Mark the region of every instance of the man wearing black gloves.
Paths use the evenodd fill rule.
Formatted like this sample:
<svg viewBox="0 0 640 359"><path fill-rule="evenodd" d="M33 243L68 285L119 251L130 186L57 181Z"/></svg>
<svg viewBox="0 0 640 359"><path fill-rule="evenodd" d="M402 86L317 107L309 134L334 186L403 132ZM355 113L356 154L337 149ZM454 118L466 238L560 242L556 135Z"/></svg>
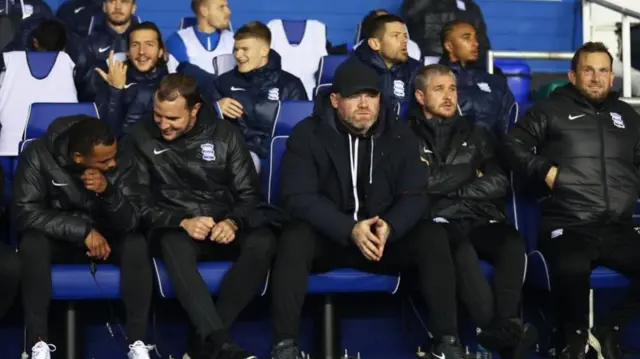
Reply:
<svg viewBox="0 0 640 359"><path fill-rule="evenodd" d="M373 69L358 61L347 61L337 69L332 90L317 99L313 115L296 125L288 141L281 168L281 189L283 205L294 219L285 225L279 242L277 258L272 272L273 288L274 345L271 355L273 359L298 359L301 352L296 344L300 316L305 296L308 275L312 271L326 271L341 267L350 267L372 272L397 273L398 269L418 268L422 293L426 300L432 322L430 327L438 342L433 352L454 359L461 359L465 352L456 342L455 288L454 269L446 233L443 228L429 220L421 220L427 207L426 189L427 173L416 150L418 144L411 130L388 109L381 106L379 77Z"/></svg>
<svg viewBox="0 0 640 359"><path fill-rule="evenodd" d="M640 235L635 231L632 216L640 191L640 117L632 107L618 99L618 94L611 91L614 76L611 55L602 43L588 42L579 48L572 59L569 75L570 83L555 90L548 99L538 103L519 121L506 138L505 156L514 170L541 184L546 184L548 195L541 202L542 215L540 249L544 255L552 278L551 287L558 301L556 311L559 315L566 343L562 356L573 359L584 359L587 342L595 348L601 347L601 354L608 359L620 359L619 330L640 313ZM588 326L590 275L593 268L599 265L606 266L631 278L628 298L590 331Z"/></svg>
<svg viewBox="0 0 640 359"><path fill-rule="evenodd" d="M196 327L202 343L199 353L190 356L194 359L209 358L247 359L255 357L239 347L229 338L228 329L241 311L252 299L263 284L275 251L275 237L269 228L258 176L243 138L234 125L217 117L214 108L202 101L195 79L177 72L163 78L154 96L153 115L144 119L131 129L127 141L138 158L139 176L138 202L142 209L142 217L145 227L150 230L151 241L159 241L163 259L178 300L186 311L192 324ZM236 260L222 282L216 306L198 270L196 261L204 258L218 260Z"/></svg>
<svg viewBox="0 0 640 359"><path fill-rule="evenodd" d="M152 112L153 96L161 79L168 73L166 62L163 57L165 49L160 31L153 22L144 22L134 26L129 34L128 41L128 61L122 62L115 59L112 51L109 57L108 62L108 69L96 68L97 72L104 81L100 84L98 94L95 101L101 118L110 123L115 130L118 138L127 133L130 127Z"/></svg>
<svg viewBox="0 0 640 359"><path fill-rule="evenodd" d="M473 120L458 115L456 78L453 72L445 66L436 64L425 67L416 77L416 101L409 114L409 123L421 141L418 150L428 171L431 216L448 230L457 271L458 290L461 298L478 326L484 330L477 339L488 349L499 350L505 358L525 359L527 350L536 340L535 328L522 322L519 317L519 309L526 257L524 240L506 218L504 207L504 198L509 188L507 176L500 168L494 155L494 138L485 128L474 125ZM483 274L478 257L494 264L494 289L493 293Z"/></svg>
<svg viewBox="0 0 640 359"><path fill-rule="evenodd" d="M22 281L23 303L29 343L33 345L31 359L48 359L53 346L48 343L48 307L51 296L51 263L86 263L90 272L90 261L114 261L121 267L121 291L127 315L127 336L131 343L129 358L149 359L149 347L144 344L148 322L148 315L152 291L152 276L147 244L143 236L135 234L140 218L138 209L128 198L132 173L130 159L120 158L116 169L117 144L113 132L105 122L86 116L71 116L56 119L44 135L30 143L21 155L14 182L12 217L18 232L21 236L19 252L23 266Z"/></svg>

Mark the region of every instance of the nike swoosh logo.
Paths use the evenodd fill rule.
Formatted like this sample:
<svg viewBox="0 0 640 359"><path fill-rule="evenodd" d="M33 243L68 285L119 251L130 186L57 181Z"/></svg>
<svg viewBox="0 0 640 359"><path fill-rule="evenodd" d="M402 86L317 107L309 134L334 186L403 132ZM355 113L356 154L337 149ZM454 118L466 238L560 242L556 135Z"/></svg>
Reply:
<svg viewBox="0 0 640 359"><path fill-rule="evenodd" d="M56 180L52 180L52 184L57 187L62 187L70 185L67 183L58 183L54 181Z"/></svg>
<svg viewBox="0 0 640 359"><path fill-rule="evenodd" d="M240 88L234 87L232 85L231 90L232 91L245 91L245 89L244 88Z"/></svg>
<svg viewBox="0 0 640 359"><path fill-rule="evenodd" d="M432 352L431 354L435 357L441 359L445 359L445 355L444 353L441 355L436 355L436 354Z"/></svg>
<svg viewBox="0 0 640 359"><path fill-rule="evenodd" d="M79 13L80 11L84 10L85 7L83 6L76 8L74 11L75 14Z"/></svg>
<svg viewBox="0 0 640 359"><path fill-rule="evenodd" d="M158 155L165 152L170 150L171 149L166 149L158 150L154 149L154 152L153 150L154 155Z"/></svg>
<svg viewBox="0 0 640 359"><path fill-rule="evenodd" d="M585 114L581 114L581 115L574 116L570 115L568 117L569 120L574 120L581 117L585 116Z"/></svg>
<svg viewBox="0 0 640 359"><path fill-rule="evenodd" d="M109 47L101 48L98 49L99 53L103 53L110 49L111 46L107 46Z"/></svg>
<svg viewBox="0 0 640 359"><path fill-rule="evenodd" d="M126 84L124 85L124 89L127 89L132 86L136 84L137 83L129 83L131 84Z"/></svg>

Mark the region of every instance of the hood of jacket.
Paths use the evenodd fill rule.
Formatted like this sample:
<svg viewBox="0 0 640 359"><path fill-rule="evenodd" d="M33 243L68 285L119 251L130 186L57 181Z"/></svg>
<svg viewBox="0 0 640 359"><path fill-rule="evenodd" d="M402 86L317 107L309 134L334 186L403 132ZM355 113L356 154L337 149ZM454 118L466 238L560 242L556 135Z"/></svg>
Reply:
<svg viewBox="0 0 640 359"><path fill-rule="evenodd" d="M66 116L58 118L52 122L45 133L42 138L48 151L51 153L60 167L70 170L78 168L71 159L71 155L68 148L69 144L68 132L73 125L78 122L87 118L85 115L76 115L74 116Z"/></svg>

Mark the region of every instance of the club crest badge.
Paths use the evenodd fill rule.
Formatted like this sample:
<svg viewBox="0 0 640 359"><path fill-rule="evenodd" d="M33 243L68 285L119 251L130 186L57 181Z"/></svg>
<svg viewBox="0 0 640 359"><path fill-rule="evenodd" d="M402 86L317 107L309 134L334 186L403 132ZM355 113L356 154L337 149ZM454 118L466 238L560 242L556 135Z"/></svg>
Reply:
<svg viewBox="0 0 640 359"><path fill-rule="evenodd" d="M214 144L209 143L205 143L205 144L200 145L202 157L203 160L211 162L216 160L215 149L215 148Z"/></svg>

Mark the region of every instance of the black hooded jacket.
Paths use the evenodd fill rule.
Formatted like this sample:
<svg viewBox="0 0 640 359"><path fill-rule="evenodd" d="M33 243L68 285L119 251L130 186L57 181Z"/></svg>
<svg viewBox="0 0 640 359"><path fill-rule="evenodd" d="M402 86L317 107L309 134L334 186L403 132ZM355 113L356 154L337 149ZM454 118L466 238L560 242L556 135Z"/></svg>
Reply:
<svg viewBox="0 0 640 359"><path fill-rule="evenodd" d="M68 150L69 139L66 133L72 125L84 117L81 116L60 117L52 123L45 135L29 143L21 155L14 180L12 211L13 224L19 233L31 231L41 232L49 237L72 242L82 246L89 232L94 229L106 237L121 235L136 229L139 223L139 210L129 199L132 181L131 160L124 154L119 154L117 168L106 173L109 184L106 191L100 195L86 189L80 177L83 170L74 163Z"/></svg>
<svg viewBox="0 0 640 359"><path fill-rule="evenodd" d="M427 207L426 191L427 177L425 167L420 161L419 155L415 150L418 141L406 124L398 120L392 111L381 108L378 122L367 136L351 135L340 123L326 93L317 98L313 114L296 125L289 137L281 165L280 182L283 205L293 218L306 222L325 236L343 245L349 245L351 232L356 221L379 216L392 227L390 241L403 237L423 215ZM352 182L354 172L356 185Z"/></svg>
<svg viewBox="0 0 640 359"><path fill-rule="evenodd" d="M447 219L461 219L476 222L505 221L504 198L509 189L509 182L506 175L501 169L494 155L494 136L481 126L476 126L472 119L456 115L453 119L432 118L427 120L416 105L409 112L409 123L421 141L417 150L420 154L423 163L428 169L430 203L432 204L431 217L441 217Z"/></svg>

